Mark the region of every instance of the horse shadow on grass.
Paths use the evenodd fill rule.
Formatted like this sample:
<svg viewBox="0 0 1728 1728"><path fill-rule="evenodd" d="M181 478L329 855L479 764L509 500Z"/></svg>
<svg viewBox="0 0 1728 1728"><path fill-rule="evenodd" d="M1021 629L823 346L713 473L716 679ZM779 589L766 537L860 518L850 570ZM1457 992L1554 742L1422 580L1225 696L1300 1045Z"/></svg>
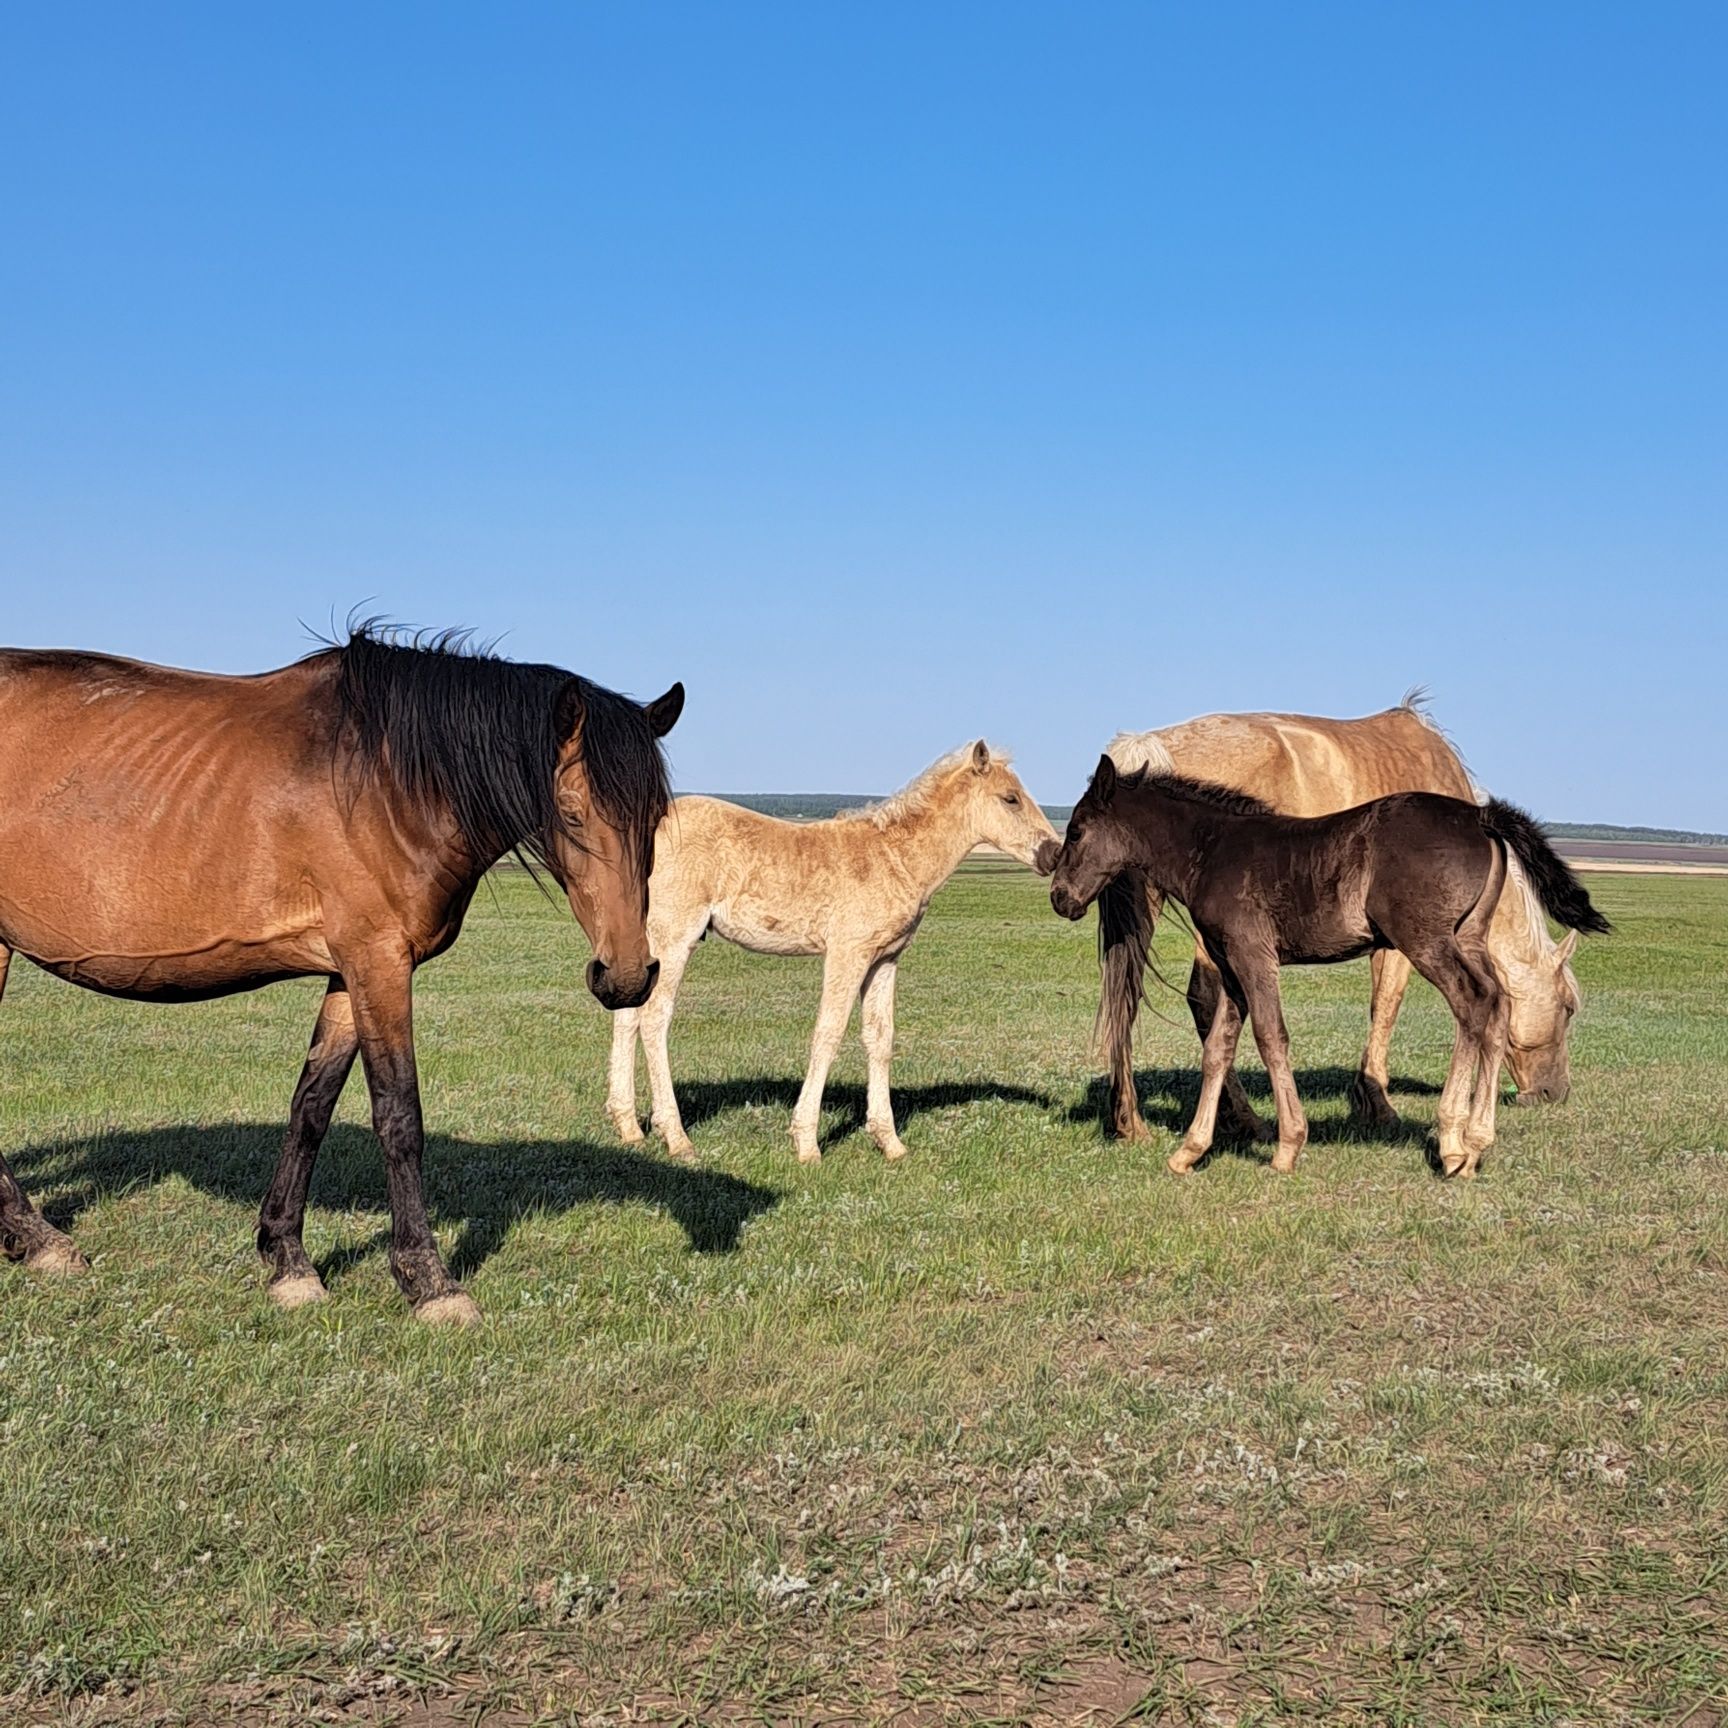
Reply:
<svg viewBox="0 0 1728 1728"><path fill-rule="evenodd" d="M1198 1103L1201 1077L1198 1069L1186 1068L1137 1069L1135 1079L1142 1117L1152 1126L1162 1128L1179 1137L1186 1132ZM1396 1124L1384 1126L1329 1114L1310 1123L1309 1145L1381 1143L1390 1146L1429 1148L1430 1125L1401 1116ZM1318 1099L1349 1098L1358 1070L1333 1065L1294 1071L1297 1090L1306 1105ZM1112 1121L1107 1077L1094 1077L1083 1099L1068 1112L1070 1122L1093 1123L1106 1130ZM1265 1161L1270 1152L1239 1133L1221 1109L1215 1143L1209 1159L1225 1153ZM1269 1124L1275 1116L1269 1079L1263 1069L1238 1070L1245 1091ZM1442 1088L1426 1081L1400 1075L1388 1081L1390 1094L1437 1096ZM1430 1153L1429 1162L1437 1167L1437 1159Z"/></svg>
<svg viewBox="0 0 1728 1728"><path fill-rule="evenodd" d="M756 1076L718 1081L677 1082L680 1115L688 1132L725 1114L757 1108L784 1110L789 1117L803 1086L800 1078ZM1015 1084L982 1080L893 1088L891 1096L897 1127L904 1132L919 1115L980 1102L1027 1104L1049 1112L1056 1101L1046 1092ZM865 1128L867 1116L867 1090L857 1083L829 1082L823 1098L824 1124L819 1140L824 1150Z"/></svg>
<svg viewBox="0 0 1728 1728"><path fill-rule="evenodd" d="M725 1174L581 1140L470 1142L435 1134L427 1137L423 1169L427 1208L435 1227L459 1222L462 1231L449 1257L453 1273L463 1278L488 1261L523 1217L570 1212L596 1203L654 1208L678 1222L693 1253L724 1254L736 1251L746 1223L777 1205L781 1191ZM283 1143L283 1125L243 1123L124 1131L28 1147L13 1159L15 1169L43 1194L43 1215L64 1230L100 1198L175 1176L213 1198L255 1208L261 1203ZM320 1152L309 1205L336 1212L388 1212L383 1158L373 1133L357 1124L333 1125ZM317 1264L326 1282L389 1247L387 1226L366 1240L329 1251Z"/></svg>

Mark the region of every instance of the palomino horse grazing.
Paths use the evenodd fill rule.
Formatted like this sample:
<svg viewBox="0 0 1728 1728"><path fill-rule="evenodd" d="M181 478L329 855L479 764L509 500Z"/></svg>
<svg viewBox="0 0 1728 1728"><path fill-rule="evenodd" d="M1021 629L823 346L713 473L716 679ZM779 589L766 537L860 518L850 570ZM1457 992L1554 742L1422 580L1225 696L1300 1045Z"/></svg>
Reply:
<svg viewBox="0 0 1728 1728"><path fill-rule="evenodd" d="M1454 1054L1437 1109L1439 1155L1445 1175L1472 1175L1492 1140L1508 1009L1487 940L1511 853L1519 858L1551 916L1572 928L1604 932L1610 927L1528 815L1496 799L1482 805L1428 793L1397 794L1335 815L1308 819L1279 815L1259 799L1212 784L1140 769L1123 776L1106 753L1072 818L1054 873L1050 899L1058 914L1077 919L1109 883L1132 871L1153 891L1184 904L1221 982L1218 1004L1204 1046L1201 1096L1191 1127L1168 1166L1178 1174L1190 1170L1211 1147L1217 1108L1245 1018L1250 1020L1277 1104L1278 1140L1272 1168L1291 1172L1308 1133L1293 1077L1278 984L1279 966L1340 961L1395 947L1444 995L1458 1026Z"/></svg>
<svg viewBox="0 0 1728 1728"><path fill-rule="evenodd" d="M1257 797L1282 813L1307 817L1331 814L1401 791L1427 791L1472 801L1480 797L1460 758L1412 695L1394 709L1352 721L1279 714L1217 714L1150 732L1118 734L1107 749L1119 770L1146 769L1213 782ZM1550 936L1542 905L1515 855L1508 860L1508 882L1490 928L1489 947L1509 998L1507 1060L1521 1103L1563 1101L1569 1089L1568 1033L1581 996L1570 965L1577 933L1556 944ZM1383 1127L1397 1120L1387 1095L1390 1041L1410 974L1410 961L1394 950L1377 950L1373 956L1370 1034L1351 1096L1355 1112ZM1150 937L1143 920L1157 915L1156 897L1142 908L1125 881L1107 891L1100 903L1106 999L1119 999L1110 975L1132 964L1132 954ZM1114 1032L1099 1021L1109 1047L1114 1131L1130 1139L1145 1134L1132 1087L1132 1013ZM1219 977L1198 944L1187 996L1202 1040L1214 1019ZM1238 1127L1262 1137L1269 1135L1233 1072L1226 1081L1226 1108Z"/></svg>
<svg viewBox="0 0 1728 1728"><path fill-rule="evenodd" d="M683 705L681 685L645 707L567 672L462 651L459 638L399 643L361 626L345 643L258 677L208 676L84 653L0 650L0 981L14 949L65 980L112 995L166 1003L211 998L302 975L329 979L256 1238L278 1303L293 1307L325 1294L302 1242L303 1211L317 1153L357 1051L363 1059L393 1212L390 1267L421 1319L470 1322L479 1312L441 1262L420 1186L423 1131L411 1022L412 973L455 941L478 881L507 852L541 865L557 880L594 948L586 983L607 1008L633 1008L651 993L656 975L645 926L655 832L670 800L659 744ZM82 1271L84 1257L34 1209L0 1159L0 1246L39 1270Z"/></svg>
<svg viewBox="0 0 1728 1728"><path fill-rule="evenodd" d="M980 741L938 760L900 793L870 808L807 824L773 819L712 798L680 797L660 830L649 914L649 936L664 969L650 1002L614 1017L608 1113L626 1144L644 1138L636 1112L635 1039L641 1034L650 1076L653 1125L676 1157L694 1152L682 1124L668 1060L668 1031L684 966L708 929L757 953L824 956L823 990L807 1074L790 1125L798 1157L805 1163L820 1159L817 1128L825 1082L849 1021L853 996L862 998L862 1036L868 1059L867 1128L888 1159L905 1155L894 1124L889 1089L896 968L933 895L975 845L989 844L1046 873L1058 845L1055 831L1006 761Z"/></svg>

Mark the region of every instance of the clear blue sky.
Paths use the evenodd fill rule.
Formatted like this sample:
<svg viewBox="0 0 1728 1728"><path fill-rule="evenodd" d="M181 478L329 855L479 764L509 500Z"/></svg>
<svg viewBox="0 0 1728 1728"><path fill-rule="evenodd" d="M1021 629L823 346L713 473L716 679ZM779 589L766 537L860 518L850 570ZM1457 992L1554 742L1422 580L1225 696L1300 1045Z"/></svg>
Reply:
<svg viewBox="0 0 1728 1728"><path fill-rule="evenodd" d="M1728 7L1712 5L329 5L9 5L0 29L0 641L85 645L235 671L280 663L358 600L416 623L463 623L642 695L687 681L673 762L684 788L881 790L980 731L1013 748L1039 795L1072 799L1109 733L1229 707L1374 710L1422 680L1482 778L1546 815L1728 828L1728 101Z"/></svg>

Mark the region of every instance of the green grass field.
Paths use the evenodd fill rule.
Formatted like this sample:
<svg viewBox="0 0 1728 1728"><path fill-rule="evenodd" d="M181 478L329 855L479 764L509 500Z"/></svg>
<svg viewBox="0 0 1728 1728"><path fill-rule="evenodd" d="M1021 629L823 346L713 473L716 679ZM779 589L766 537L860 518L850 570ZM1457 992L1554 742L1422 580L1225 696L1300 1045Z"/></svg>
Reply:
<svg viewBox="0 0 1728 1728"><path fill-rule="evenodd" d="M1500 1141L1475 1185L1437 1181L1422 1149L1452 1033L1435 995L1414 987L1393 1059L1406 1129L1382 1140L1352 1134L1343 1098L1367 1016L1364 965L1285 974L1290 1025L1315 1135L1294 1180L1229 1146L1185 1182L1162 1166L1193 1096L1197 1050L1180 1000L1156 994L1139 1043L1154 1146L1127 1151L1102 1139L1088 1038L1096 990L1092 927L1061 923L1028 873L980 864L943 891L902 968L896 1103L911 1158L887 1167L862 1131L862 1054L851 1043L830 1094L825 1163L801 1170L786 1132L817 990L815 964L758 959L711 942L693 961L673 1039L687 1122L705 1158L692 1169L611 1145L602 1108L608 1023L580 986L580 933L520 878L502 877L417 996L431 1200L444 1244L487 1316L467 1335L415 1325L387 1275L382 1178L354 1081L320 1167L307 1241L332 1291L323 1308L283 1316L266 1300L250 1236L320 989L308 983L192 1009L107 1003L17 966L0 1018L0 1141L25 1183L94 1260L91 1277L57 1288L0 1268L0 1721L1060 1721L1595 1724L1720 1722L1728 1690L1728 879L1593 878L1618 935L1585 944L1573 1098L1563 1109L1502 1112ZM1184 975L1182 937L1165 932L1164 971Z"/></svg>

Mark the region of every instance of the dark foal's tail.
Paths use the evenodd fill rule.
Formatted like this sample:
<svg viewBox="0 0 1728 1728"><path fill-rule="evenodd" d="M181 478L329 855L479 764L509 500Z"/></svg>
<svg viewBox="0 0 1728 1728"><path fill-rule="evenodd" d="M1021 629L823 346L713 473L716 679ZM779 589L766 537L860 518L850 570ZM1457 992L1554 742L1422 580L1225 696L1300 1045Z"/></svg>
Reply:
<svg viewBox="0 0 1728 1728"><path fill-rule="evenodd" d="M1587 893L1569 866L1554 850L1536 821L1522 809L1498 799L1490 799L1481 807L1480 820L1486 832L1505 843L1519 858L1546 911L1555 921L1568 928L1592 934L1607 934L1613 926L1593 905Z"/></svg>
<svg viewBox="0 0 1728 1728"><path fill-rule="evenodd" d="M1101 995L1094 1033L1098 1045L1113 1061L1131 1048L1132 1029L1144 996L1144 977L1155 926L1148 883L1139 871L1128 869L1109 881L1098 897Z"/></svg>

